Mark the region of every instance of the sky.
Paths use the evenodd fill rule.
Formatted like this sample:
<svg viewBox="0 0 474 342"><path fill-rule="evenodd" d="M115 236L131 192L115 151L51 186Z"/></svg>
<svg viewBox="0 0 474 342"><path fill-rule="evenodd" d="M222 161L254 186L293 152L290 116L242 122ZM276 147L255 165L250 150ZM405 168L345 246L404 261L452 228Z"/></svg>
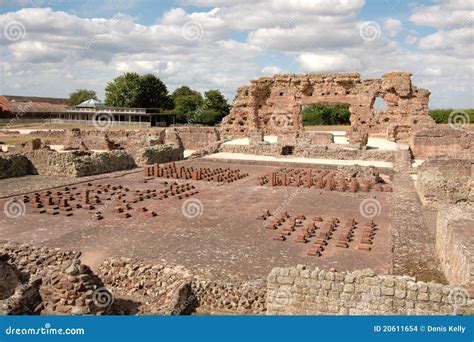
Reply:
<svg viewBox="0 0 474 342"><path fill-rule="evenodd" d="M431 90L430 108L474 108L474 0L428 0L424 1L384 0L170 0L105 0L101 1L53 0L0 0L0 93L11 95L66 97L77 88L93 89L103 101L106 83L124 72L153 73L165 82L170 92L183 84L201 92L219 88L230 101L235 97L237 87L248 84L253 79L278 73L314 73L359 72L364 79L381 78L386 71L411 71L414 85Z"/></svg>

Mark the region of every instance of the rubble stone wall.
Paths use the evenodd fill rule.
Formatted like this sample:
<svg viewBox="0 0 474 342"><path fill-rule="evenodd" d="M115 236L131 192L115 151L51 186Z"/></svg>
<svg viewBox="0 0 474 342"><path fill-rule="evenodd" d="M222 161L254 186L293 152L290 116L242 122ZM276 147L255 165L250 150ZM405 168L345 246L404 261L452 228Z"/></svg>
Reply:
<svg viewBox="0 0 474 342"><path fill-rule="evenodd" d="M282 157L282 150L285 145L294 146L291 157L300 157L311 158L330 159L353 160L375 160L391 162L396 160L397 151L385 150L365 150L353 149L339 146L335 144L323 145L299 144L294 145L290 144L280 143L271 144L265 143L258 143L260 144L242 145L238 145L222 144L219 149L219 152L239 153Z"/></svg>
<svg viewBox="0 0 474 342"><path fill-rule="evenodd" d="M237 96L230 114L223 119L221 134L224 138L231 137L248 136L251 129L262 129L265 134L279 134L285 131L303 131L302 107L311 104L349 104L351 127L348 133L350 141L357 141L359 135L363 132L388 138L395 141L406 141L412 132L423 127L434 125L434 120L429 116L428 105L430 92L425 89L415 87L411 81L411 74L404 72L391 72L384 75L382 79L362 80L359 73L331 74L293 74L277 75L252 80L249 86L240 87L237 92ZM372 108L378 96L385 101L387 108L381 112Z"/></svg>
<svg viewBox="0 0 474 342"><path fill-rule="evenodd" d="M40 247L29 245L24 245L16 243L4 241L0 241L0 255L4 254L9 256L9 262L17 267L23 276L22 280L27 282L27 278L36 276L49 267L63 267L69 264L74 260L80 257L81 253L76 251L67 251L59 249L53 249L45 247Z"/></svg>
<svg viewBox="0 0 474 342"><path fill-rule="evenodd" d="M21 313L72 314L98 314L119 313L118 308L125 297L138 302L142 308L139 314L180 314L190 307L222 313L283 315L288 314L316 315L351 314L473 315L474 300L470 299L463 288L417 281L414 277L386 275L377 275L370 269L347 272L326 271L300 265L288 268L274 268L267 279L240 275L218 270L188 270L182 266L159 264L125 258L110 258L104 261L95 274L79 261L80 252L66 251L0 241L0 269L5 271L0 278L0 287L8 291L7 300L0 298L0 312L5 302L12 312ZM116 302L113 307L97 307L93 293L96 289L102 291L103 287L110 291L110 303ZM34 305L23 305L31 301Z"/></svg>
<svg viewBox="0 0 474 342"><path fill-rule="evenodd" d="M70 129L58 132L51 135L51 142L55 144L62 144L74 148L78 148L82 145L89 150L110 150L110 141L115 144L117 148L121 148L132 154L135 158L139 154L141 149L145 147L154 147L168 143L179 145L186 149L197 150L201 149L220 140L220 133L218 129L214 127L191 127L176 127L164 129L119 130Z"/></svg>
<svg viewBox="0 0 474 342"><path fill-rule="evenodd" d="M421 200L424 205L436 207L439 204L474 203L474 159L463 159L444 156L446 157L437 157L426 160L417 170L417 175L416 188Z"/></svg>
<svg viewBox="0 0 474 342"><path fill-rule="evenodd" d="M193 271L192 292L199 308L210 311L224 312L244 314L264 314L266 311L266 279L254 276L253 277L236 274L220 270L201 270Z"/></svg>
<svg viewBox="0 0 474 342"><path fill-rule="evenodd" d="M183 147L177 145L172 143L165 144L142 148L135 158L136 163L139 165L148 165L156 163L165 163L174 161L178 161L184 159L184 151Z"/></svg>
<svg viewBox="0 0 474 342"><path fill-rule="evenodd" d="M64 136L57 138L55 143L78 148L82 143L88 150L109 150L109 145L108 141L112 141L116 146L124 149L133 155L144 147L156 145L164 143L163 136L165 131L137 130L114 130L72 129L64 130Z"/></svg>
<svg viewBox="0 0 474 342"><path fill-rule="evenodd" d="M265 312L266 281L264 279L241 276L221 271L203 270L190 271L182 266L151 263L135 259L119 258L105 260L98 270L98 274L111 291L132 296L143 296L153 299L157 299L172 288L183 282L190 282L191 289L188 297L183 305L198 307L203 310L247 314L257 314Z"/></svg>
<svg viewBox="0 0 474 342"><path fill-rule="evenodd" d="M136 166L134 161L130 154L124 151L115 151L95 153L80 151L65 152L65 153L43 149L30 152L24 153L27 159L31 161L38 175L52 176L73 177L77 177L93 175L123 170L131 169Z"/></svg>
<svg viewBox="0 0 474 342"><path fill-rule="evenodd" d="M474 236L472 233L474 218L474 207L454 205L443 205L439 207L436 225L436 249L444 274L451 285L457 286L474 284Z"/></svg>
<svg viewBox="0 0 474 342"><path fill-rule="evenodd" d="M432 282L426 283L407 276L377 275L370 269L347 272L326 271L315 268L310 268L300 265L296 267L284 268L274 268L268 277L267 314L274 315L446 315L473 314L474 300L463 297L464 302L455 302L455 298L459 298L464 295L464 290Z"/></svg>
<svg viewBox="0 0 474 342"><path fill-rule="evenodd" d="M174 143L180 144L184 149L193 150L200 150L211 144L215 143L220 140L220 134L218 129L214 127L175 127L173 128L167 128L165 136L165 142Z"/></svg>
<svg viewBox="0 0 474 342"><path fill-rule="evenodd" d="M0 153L0 179L25 176L28 175L33 175L37 173L31 162L24 156L20 154L6 154Z"/></svg>
<svg viewBox="0 0 474 342"><path fill-rule="evenodd" d="M415 158L423 159L431 156L440 155L459 156L465 158L469 158L474 159L474 134L461 129L447 128L439 128L424 129L415 133L410 137L409 142L411 150Z"/></svg>

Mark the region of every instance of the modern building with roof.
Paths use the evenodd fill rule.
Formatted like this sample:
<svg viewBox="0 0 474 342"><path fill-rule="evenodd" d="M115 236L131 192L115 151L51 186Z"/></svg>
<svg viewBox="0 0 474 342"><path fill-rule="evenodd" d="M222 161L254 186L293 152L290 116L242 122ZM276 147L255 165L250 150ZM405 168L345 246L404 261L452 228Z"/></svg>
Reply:
<svg viewBox="0 0 474 342"><path fill-rule="evenodd" d="M158 108L136 108L108 107L98 101L90 99L76 106L70 107L67 109L66 113L59 113L57 120L61 120L63 122L71 122L92 123L98 120L106 120L110 121L114 124L137 125L144 126L169 126L176 123L176 114L160 113Z"/></svg>
<svg viewBox="0 0 474 342"><path fill-rule="evenodd" d="M64 112L68 109L67 99L63 98L36 97L20 96L0 95L0 118L5 119L14 119L21 120L19 119L38 120L49 119L56 116L59 113Z"/></svg>
<svg viewBox="0 0 474 342"><path fill-rule="evenodd" d="M169 126L176 123L176 115L171 113L160 113L158 108L131 108L109 107L98 101L93 99L85 101L78 105L69 107L67 104L67 99L38 97L14 96L5 95L0 97L0 118L4 121L10 119L30 121L34 120L43 121L47 120L51 123L93 124L98 121L102 121L107 120L112 125L164 126Z"/></svg>

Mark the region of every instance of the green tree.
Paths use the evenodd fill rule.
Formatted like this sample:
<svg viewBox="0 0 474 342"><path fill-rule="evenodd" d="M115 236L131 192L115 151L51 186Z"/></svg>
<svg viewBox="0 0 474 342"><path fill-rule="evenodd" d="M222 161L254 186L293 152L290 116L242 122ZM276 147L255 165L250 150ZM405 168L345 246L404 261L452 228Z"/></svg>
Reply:
<svg viewBox="0 0 474 342"><path fill-rule="evenodd" d="M204 106L206 110L212 110L219 113L220 119L229 114L231 106L227 102L227 101L220 91L212 89L204 93L205 97L204 102Z"/></svg>
<svg viewBox="0 0 474 342"><path fill-rule="evenodd" d="M140 77L139 83L138 100L139 107L148 108L171 109L173 105L171 98L168 93L166 85L157 77L151 74L147 74Z"/></svg>
<svg viewBox="0 0 474 342"><path fill-rule="evenodd" d="M118 107L139 107L138 103L138 99L140 86L140 76L136 73L128 72L124 74L117 77L111 82L108 83L105 90L105 103L107 106Z"/></svg>
<svg viewBox="0 0 474 342"><path fill-rule="evenodd" d="M331 105L316 104L307 106L303 110L303 125L326 125L349 124L350 122L350 114L348 105Z"/></svg>
<svg viewBox="0 0 474 342"><path fill-rule="evenodd" d="M205 125L214 125L221 121L222 117L221 113L215 110L211 109L203 109L203 110L196 112L199 114L196 118L196 122L201 123Z"/></svg>
<svg viewBox="0 0 474 342"><path fill-rule="evenodd" d="M197 91L193 90L187 86L182 86L176 89L175 89L171 95L173 101L174 103L176 99L183 96L194 95L199 95L200 97L200 93Z"/></svg>
<svg viewBox="0 0 474 342"><path fill-rule="evenodd" d="M177 121L181 123L186 123L190 121L196 122L191 118L193 118L193 114L197 112L199 108L203 105L204 102L202 97L199 93L198 95L188 95L177 97L174 102L175 106L174 112L176 113L177 117Z"/></svg>
<svg viewBox="0 0 474 342"><path fill-rule="evenodd" d="M67 102L69 106L75 106L83 102L91 99L98 100L97 96L95 91L86 89L76 89L74 92L70 93L69 98Z"/></svg>
<svg viewBox="0 0 474 342"><path fill-rule="evenodd" d="M109 106L120 107L124 107L157 108L161 110L172 108L172 102L165 84L158 78L152 74L148 74L141 76L136 73L129 72L117 77L113 81L108 83L105 90L105 104Z"/></svg>
<svg viewBox="0 0 474 342"><path fill-rule="evenodd" d="M174 91L171 96L175 107L173 111L177 116L177 121L181 123L204 124L209 125L213 125L219 122L223 117L229 113L231 107L219 90L211 90L204 92L204 99L200 93L186 86L181 86Z"/></svg>

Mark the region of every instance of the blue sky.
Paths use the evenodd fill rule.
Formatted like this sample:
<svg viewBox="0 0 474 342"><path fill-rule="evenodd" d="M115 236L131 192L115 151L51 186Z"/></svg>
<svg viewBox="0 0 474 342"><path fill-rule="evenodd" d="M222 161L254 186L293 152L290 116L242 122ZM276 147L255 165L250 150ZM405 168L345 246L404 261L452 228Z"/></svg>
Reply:
<svg viewBox="0 0 474 342"><path fill-rule="evenodd" d="M0 68L2 79L1 92L9 94L52 96L66 96L76 88L94 89L102 97L105 84L116 76L126 71L149 72L156 74L165 81L170 91L181 85L186 84L200 91L214 88L221 89L228 98L232 99L238 86L246 84L253 78L276 73L360 72L363 78L381 77L384 72L397 70L413 72L413 82L432 91L430 104L432 108L447 107L473 107L473 4L468 1L454 0L433 1L373 0L284 0L235 1L209 0L154 1L148 0L87 1L29 0L0 0L0 30L5 34L1 37ZM16 23L23 33L19 38L4 36ZM188 28L191 37L182 36Z"/></svg>

